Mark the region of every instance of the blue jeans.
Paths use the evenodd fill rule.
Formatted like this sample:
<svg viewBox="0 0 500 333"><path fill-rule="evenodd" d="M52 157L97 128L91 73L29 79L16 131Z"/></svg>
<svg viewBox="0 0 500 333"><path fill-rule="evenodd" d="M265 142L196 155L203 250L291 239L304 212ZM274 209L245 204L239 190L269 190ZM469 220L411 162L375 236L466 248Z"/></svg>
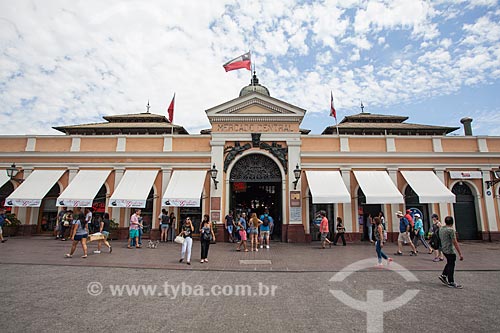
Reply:
<svg viewBox="0 0 500 333"><path fill-rule="evenodd" d="M375 246L376 244L376 250L378 259L378 263L381 264L382 262L382 258L386 259L387 260L388 258L384 252L382 250L381 245L381 241L377 240Z"/></svg>
<svg viewBox="0 0 500 333"><path fill-rule="evenodd" d="M142 241L143 229L141 228L138 229L139 233L138 240L139 245L143 246L142 245ZM136 246L135 242L135 238L133 238L131 244L131 246Z"/></svg>

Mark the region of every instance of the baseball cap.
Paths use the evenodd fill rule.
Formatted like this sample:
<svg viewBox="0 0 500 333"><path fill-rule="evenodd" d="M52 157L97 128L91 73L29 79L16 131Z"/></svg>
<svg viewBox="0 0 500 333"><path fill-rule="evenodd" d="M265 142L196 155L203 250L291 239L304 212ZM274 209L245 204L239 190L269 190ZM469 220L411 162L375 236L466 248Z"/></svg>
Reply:
<svg viewBox="0 0 500 333"><path fill-rule="evenodd" d="M420 214L417 213L413 215L416 217L421 217Z"/></svg>
<svg viewBox="0 0 500 333"><path fill-rule="evenodd" d="M396 214L398 216L403 216L403 213L401 211L397 211Z"/></svg>

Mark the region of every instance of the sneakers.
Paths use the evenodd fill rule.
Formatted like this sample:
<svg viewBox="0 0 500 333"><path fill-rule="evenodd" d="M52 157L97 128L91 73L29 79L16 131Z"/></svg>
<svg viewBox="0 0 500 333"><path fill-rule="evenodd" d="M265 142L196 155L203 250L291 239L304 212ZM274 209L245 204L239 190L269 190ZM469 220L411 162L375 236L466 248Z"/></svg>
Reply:
<svg viewBox="0 0 500 333"><path fill-rule="evenodd" d="M439 279L443 284L448 286L449 282L448 284L447 277L443 275L441 275L437 277L439 278Z"/></svg>
<svg viewBox="0 0 500 333"><path fill-rule="evenodd" d="M99 254L102 252L98 250L94 250L93 253L95 254Z"/></svg>
<svg viewBox="0 0 500 333"><path fill-rule="evenodd" d="M462 289L463 289L463 286L459 284L452 282L454 283L449 283L448 286L449 288Z"/></svg>
<svg viewBox="0 0 500 333"><path fill-rule="evenodd" d="M439 262L441 260L439 258L435 258L431 261L435 262Z"/></svg>
<svg viewBox="0 0 500 333"><path fill-rule="evenodd" d="M266 249L269 249L271 247L268 245L266 245Z"/></svg>
<svg viewBox="0 0 500 333"><path fill-rule="evenodd" d="M260 245L260 248L263 249L263 245Z"/></svg>
<svg viewBox="0 0 500 333"><path fill-rule="evenodd" d="M184 259L182 257L179 261L179 263L182 263Z"/></svg>
<svg viewBox="0 0 500 333"><path fill-rule="evenodd" d="M72 255L70 254L65 254L65 258L72 258Z"/></svg>
<svg viewBox="0 0 500 333"><path fill-rule="evenodd" d="M397 251L399 252L394 253L394 255L402 256L403 254L404 253Z"/></svg>
<svg viewBox="0 0 500 333"><path fill-rule="evenodd" d="M417 252L411 251L410 254L410 256L418 256Z"/></svg>
<svg viewBox="0 0 500 333"><path fill-rule="evenodd" d="M387 265L388 265L393 262L393 259L389 257L387 260Z"/></svg>

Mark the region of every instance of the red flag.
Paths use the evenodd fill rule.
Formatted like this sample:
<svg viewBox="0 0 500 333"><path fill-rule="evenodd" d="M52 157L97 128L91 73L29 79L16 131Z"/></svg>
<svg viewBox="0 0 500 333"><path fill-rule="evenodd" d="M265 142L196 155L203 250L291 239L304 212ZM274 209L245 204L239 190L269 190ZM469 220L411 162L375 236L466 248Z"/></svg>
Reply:
<svg viewBox="0 0 500 333"><path fill-rule="evenodd" d="M333 94L331 91L331 109L330 116L335 117L333 118L337 119L336 116L336 111L334 107Z"/></svg>
<svg viewBox="0 0 500 333"><path fill-rule="evenodd" d="M173 123L174 104L175 100L175 92L172 100L168 108L168 118L170 123Z"/></svg>
<svg viewBox="0 0 500 333"><path fill-rule="evenodd" d="M246 70L251 70L251 56L250 51L236 58L229 61L223 65L224 68L226 72L233 70L244 68L248 69Z"/></svg>

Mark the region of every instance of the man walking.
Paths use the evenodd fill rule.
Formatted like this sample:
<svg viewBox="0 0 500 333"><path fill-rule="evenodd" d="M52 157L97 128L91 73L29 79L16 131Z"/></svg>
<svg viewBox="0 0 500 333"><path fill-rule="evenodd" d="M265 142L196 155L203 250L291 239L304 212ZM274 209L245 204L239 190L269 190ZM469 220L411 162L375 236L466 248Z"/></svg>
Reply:
<svg viewBox="0 0 500 333"><path fill-rule="evenodd" d="M261 219L262 223L260 226L261 238L261 243L260 248L264 248L264 244L268 250L270 247L270 238L271 230L274 226L274 222L272 218L269 214L269 212L268 208L265 208L264 214L260 216L260 221Z"/></svg>
<svg viewBox="0 0 500 333"><path fill-rule="evenodd" d="M411 241L409 237L410 224L408 220L403 214L400 210L396 214L396 215L400 220L400 224L398 240L398 251L394 254L397 255L403 255L402 249L403 245L403 241L404 242L410 245L412 249L411 256L415 256L417 255L415 246L414 245Z"/></svg>
<svg viewBox="0 0 500 333"><path fill-rule="evenodd" d="M456 256L454 249L458 252L460 261L464 259L460 248L456 238L456 232L452 227L454 222L453 217L447 216L445 219L445 225L438 230L441 243L441 249L443 253L446 258L447 262L442 273L439 277L440 281L444 284L451 288L462 289L464 286L454 283L454 272L455 268Z"/></svg>

